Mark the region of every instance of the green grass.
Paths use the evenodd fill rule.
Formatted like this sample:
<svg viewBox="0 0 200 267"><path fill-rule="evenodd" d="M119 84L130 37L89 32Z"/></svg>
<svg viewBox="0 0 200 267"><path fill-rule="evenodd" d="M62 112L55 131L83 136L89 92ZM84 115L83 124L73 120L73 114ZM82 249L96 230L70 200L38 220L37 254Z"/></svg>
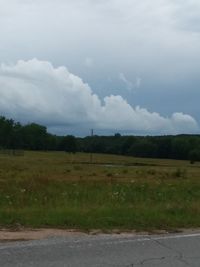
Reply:
<svg viewBox="0 0 200 267"><path fill-rule="evenodd" d="M120 229L125 230L134 229L139 230L170 229L200 227L200 164L191 165L184 161L145 159L108 155L93 155L93 164L89 164L90 154L79 154L74 155L58 152L25 152L25 156L19 157L0 155L0 227L13 227L20 225L31 227L57 227L83 229Z"/></svg>

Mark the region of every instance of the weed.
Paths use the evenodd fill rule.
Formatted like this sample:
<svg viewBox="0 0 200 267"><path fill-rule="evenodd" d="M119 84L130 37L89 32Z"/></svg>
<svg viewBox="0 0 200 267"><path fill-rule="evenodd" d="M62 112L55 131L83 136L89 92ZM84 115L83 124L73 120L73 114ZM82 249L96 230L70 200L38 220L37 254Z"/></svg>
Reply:
<svg viewBox="0 0 200 267"><path fill-rule="evenodd" d="M178 178L186 178L186 170L184 169L177 168L172 174L173 177Z"/></svg>
<svg viewBox="0 0 200 267"><path fill-rule="evenodd" d="M154 175L156 174L156 170L152 169L149 169L147 172L147 174Z"/></svg>

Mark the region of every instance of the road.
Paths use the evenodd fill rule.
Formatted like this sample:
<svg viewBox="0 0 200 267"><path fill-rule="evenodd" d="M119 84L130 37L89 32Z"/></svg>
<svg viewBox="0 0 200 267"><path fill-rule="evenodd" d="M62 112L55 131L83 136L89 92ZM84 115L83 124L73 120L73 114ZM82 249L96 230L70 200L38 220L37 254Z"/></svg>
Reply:
<svg viewBox="0 0 200 267"><path fill-rule="evenodd" d="M41 240L28 241L18 242L0 243L0 266L3 267L28 267L32 266L43 267L50 267L52 266L65 267L136 267L134 266L155 267L159 266L166 267L180 267L185 266L196 267L200 267L200 233L194 233L190 234L180 234L158 235L135 235L131 234L109 235L86 235L82 234L78 235L71 235L67 237L53 237Z"/></svg>

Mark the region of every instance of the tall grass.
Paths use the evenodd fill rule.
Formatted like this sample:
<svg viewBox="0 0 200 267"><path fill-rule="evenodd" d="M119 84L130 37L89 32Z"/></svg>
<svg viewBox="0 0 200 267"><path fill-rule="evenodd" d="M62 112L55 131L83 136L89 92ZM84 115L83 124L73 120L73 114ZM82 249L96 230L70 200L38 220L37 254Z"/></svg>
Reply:
<svg viewBox="0 0 200 267"><path fill-rule="evenodd" d="M186 227L200 227L200 181L199 177L200 171L199 165L191 166L186 162L176 161L154 160L138 159L113 156L95 155L97 164L87 164L88 154L81 154L75 155L73 164L69 155L64 153L26 152L24 157L16 157L0 156L0 226L13 226L20 225L32 227L57 227L87 229L114 229L112 228L145 230L156 229L166 229Z"/></svg>

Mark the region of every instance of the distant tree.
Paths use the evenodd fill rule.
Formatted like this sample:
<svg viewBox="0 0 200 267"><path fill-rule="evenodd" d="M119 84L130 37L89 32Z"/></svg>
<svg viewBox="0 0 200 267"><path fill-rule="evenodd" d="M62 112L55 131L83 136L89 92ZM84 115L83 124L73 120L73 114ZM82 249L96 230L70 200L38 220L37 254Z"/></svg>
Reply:
<svg viewBox="0 0 200 267"><path fill-rule="evenodd" d="M48 133L45 126L34 123L23 125L11 119L8 119L3 116L0 116L0 148L11 149L19 149L42 150L59 150L73 153L77 151L99 153L119 154L142 157L151 157L179 159L186 159L193 163L200 160L200 135L188 135L166 136L121 136L118 132L111 136L99 136L95 135L82 138L77 138L71 135L63 136L58 136Z"/></svg>
<svg viewBox="0 0 200 267"><path fill-rule="evenodd" d="M55 135L49 134L48 132L46 139L46 146L48 150L58 150L58 137Z"/></svg>
<svg viewBox="0 0 200 267"><path fill-rule="evenodd" d="M191 164L193 164L197 161L200 161L200 149L194 149L190 151L189 154L189 159Z"/></svg>
<svg viewBox="0 0 200 267"><path fill-rule="evenodd" d="M124 155L126 155L130 153L130 149L132 145L133 146L137 141L137 138L132 136L127 136L129 137L125 137L121 140L123 140L121 145L121 149L120 153Z"/></svg>
<svg viewBox="0 0 200 267"><path fill-rule="evenodd" d="M77 150L77 145L76 138L72 135L68 135L64 137L63 138L61 142L61 144L62 150L63 150L67 152L75 153Z"/></svg>
<svg viewBox="0 0 200 267"><path fill-rule="evenodd" d="M23 127L22 126L20 123L15 123L13 126L12 137L10 141L10 148L15 149L22 149L24 145L23 137L22 132Z"/></svg>
<svg viewBox="0 0 200 267"><path fill-rule="evenodd" d="M160 158L170 158L171 156L171 146L172 138L167 136L163 136L161 137L153 137L153 141L157 146L157 157Z"/></svg>
<svg viewBox="0 0 200 267"><path fill-rule="evenodd" d="M121 134L119 133L115 133L114 136L116 138L120 138L121 136Z"/></svg>
<svg viewBox="0 0 200 267"><path fill-rule="evenodd" d="M35 123L33 123L23 126L22 132L24 144L25 148L33 150L46 150L47 148L47 138L48 136L46 127Z"/></svg>
<svg viewBox="0 0 200 267"><path fill-rule="evenodd" d="M130 147L129 152L130 155L138 157L152 157L150 158L156 157L157 153L157 146L158 145L154 144L148 140L144 139L140 139Z"/></svg>
<svg viewBox="0 0 200 267"><path fill-rule="evenodd" d="M172 138L171 147L171 158L178 159L188 159L189 152L191 148L191 146L189 142L189 140L187 136L177 136Z"/></svg>
<svg viewBox="0 0 200 267"><path fill-rule="evenodd" d="M6 119L5 117L1 116L0 117L0 147L5 148L10 148L11 144L12 136L13 132L14 122L12 119Z"/></svg>

